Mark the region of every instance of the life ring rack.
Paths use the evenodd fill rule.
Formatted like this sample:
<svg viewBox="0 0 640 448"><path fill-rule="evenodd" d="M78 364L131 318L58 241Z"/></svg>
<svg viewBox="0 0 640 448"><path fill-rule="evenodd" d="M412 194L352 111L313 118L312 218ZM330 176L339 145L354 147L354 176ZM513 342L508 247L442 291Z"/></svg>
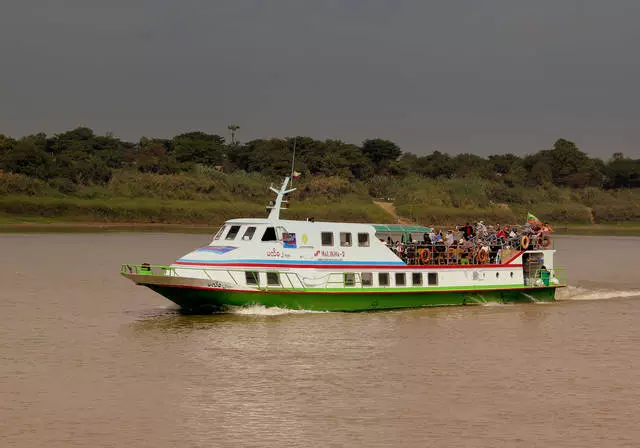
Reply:
<svg viewBox="0 0 640 448"><path fill-rule="evenodd" d="M476 255L476 259L479 264L485 264L488 258L488 251L482 248L480 249L479 249Z"/></svg>
<svg viewBox="0 0 640 448"><path fill-rule="evenodd" d="M428 249L424 248L418 250L418 257L421 264L426 264L430 261L431 257L431 251Z"/></svg>

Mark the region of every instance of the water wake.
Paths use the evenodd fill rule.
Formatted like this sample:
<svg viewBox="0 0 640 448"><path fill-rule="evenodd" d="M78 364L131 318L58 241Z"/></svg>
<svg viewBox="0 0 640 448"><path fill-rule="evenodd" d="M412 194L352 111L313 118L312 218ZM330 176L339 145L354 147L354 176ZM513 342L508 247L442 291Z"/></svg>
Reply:
<svg viewBox="0 0 640 448"><path fill-rule="evenodd" d="M640 290L618 290L596 289L590 289L581 287L569 286L557 291L556 296L557 300L602 300L618 298L640 297Z"/></svg>
<svg viewBox="0 0 640 448"><path fill-rule="evenodd" d="M227 311L232 314L241 315L264 316L276 316L290 314L307 314L326 313L327 311L298 310L276 307L266 307L260 304L255 304L251 305L234 307L229 307Z"/></svg>

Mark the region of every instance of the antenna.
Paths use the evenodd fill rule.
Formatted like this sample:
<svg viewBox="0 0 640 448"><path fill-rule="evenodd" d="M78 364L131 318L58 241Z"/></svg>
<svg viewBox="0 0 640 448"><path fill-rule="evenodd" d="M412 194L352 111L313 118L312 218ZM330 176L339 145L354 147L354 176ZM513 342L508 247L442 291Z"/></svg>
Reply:
<svg viewBox="0 0 640 448"><path fill-rule="evenodd" d="M279 190L270 185L270 190L277 194L277 196L274 204L267 206L267 209L271 209L267 220L274 221L279 220L279 216L283 201L284 203L288 202L284 200L285 195L295 190L295 188L287 189L290 178L286 177L282 185Z"/></svg>
<svg viewBox="0 0 640 448"><path fill-rule="evenodd" d="M295 138L294 136L293 155L292 159L291 172L291 177L290 175L291 182L291 186L293 186L293 182L294 176L293 177L294 172L295 156L297 139L297 135Z"/></svg>

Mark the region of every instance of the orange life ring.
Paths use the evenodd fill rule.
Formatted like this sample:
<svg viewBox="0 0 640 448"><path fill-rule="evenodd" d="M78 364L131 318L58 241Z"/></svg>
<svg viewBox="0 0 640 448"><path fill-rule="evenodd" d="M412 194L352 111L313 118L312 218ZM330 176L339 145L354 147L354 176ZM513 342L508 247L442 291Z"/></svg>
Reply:
<svg viewBox="0 0 640 448"><path fill-rule="evenodd" d="M542 246L545 248L547 248L550 246L551 242L551 238L547 235L546 234L543 238L542 242Z"/></svg>
<svg viewBox="0 0 640 448"><path fill-rule="evenodd" d="M476 259L480 264L484 264L487 261L488 257L488 253L487 251L483 249L479 249L477 255L476 254Z"/></svg>
<svg viewBox="0 0 640 448"><path fill-rule="evenodd" d="M428 249L421 249L417 252L419 252L419 258L422 264L426 264L431 258L431 251Z"/></svg>
<svg viewBox="0 0 640 448"><path fill-rule="evenodd" d="M529 237L527 235L523 235L521 239L521 246L523 250L526 250L528 248L530 241Z"/></svg>

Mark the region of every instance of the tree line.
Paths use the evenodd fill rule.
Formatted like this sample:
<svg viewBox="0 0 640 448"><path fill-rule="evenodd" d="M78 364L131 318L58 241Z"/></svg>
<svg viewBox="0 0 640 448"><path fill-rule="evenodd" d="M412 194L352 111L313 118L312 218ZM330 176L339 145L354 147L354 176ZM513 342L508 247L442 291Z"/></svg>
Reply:
<svg viewBox="0 0 640 448"><path fill-rule="evenodd" d="M255 172L274 179L289 174L294 145L296 149L296 170L308 175L341 176L348 179L367 181L377 174L401 179L411 175L432 179L478 178L501 183L506 187L524 186L531 187L551 185L576 189L591 187L606 189L640 188L640 159L631 159L618 152L607 160L591 157L579 149L571 140L559 139L551 147L523 157L513 154L497 154L486 157L465 153L453 156L437 151L421 156L405 152L394 142L378 138L365 140L359 145L331 139L321 141L308 137L257 139L242 143L236 141L228 142L220 135L201 132L183 133L170 139L142 138L137 142L128 142L110 135L98 136L92 129L80 127L70 131L50 136L40 133L16 139L0 134L0 171L25 175L43 181L64 193L80 186L107 184L117 170L131 170L143 173L170 174L188 173L198 165L211 167L227 173L239 171Z"/></svg>

